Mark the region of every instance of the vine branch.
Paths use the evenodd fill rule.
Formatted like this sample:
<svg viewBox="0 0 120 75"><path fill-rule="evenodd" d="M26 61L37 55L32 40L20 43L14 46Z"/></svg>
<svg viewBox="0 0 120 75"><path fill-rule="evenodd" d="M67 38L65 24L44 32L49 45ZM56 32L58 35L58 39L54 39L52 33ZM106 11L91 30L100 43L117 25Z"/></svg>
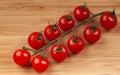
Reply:
<svg viewBox="0 0 120 75"><path fill-rule="evenodd" d="M76 27L74 27L68 31L67 32L63 32L61 36L52 41L50 41L43 47L37 51L33 53L35 54L31 55L33 56L37 54L42 51L48 47L52 44L53 44L64 37L64 36L78 28L79 26L88 22L95 17L101 15L106 12L109 12L107 11L103 11L105 12L101 12L96 14L92 14L91 17L90 17L82 22L78 22L77 26L76 24L75 26Z"/></svg>

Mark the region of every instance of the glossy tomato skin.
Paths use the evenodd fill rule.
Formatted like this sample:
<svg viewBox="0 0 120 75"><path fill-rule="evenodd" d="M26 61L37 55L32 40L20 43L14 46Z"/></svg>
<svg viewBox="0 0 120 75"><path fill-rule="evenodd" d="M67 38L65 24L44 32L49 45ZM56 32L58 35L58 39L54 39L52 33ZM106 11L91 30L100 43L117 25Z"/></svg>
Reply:
<svg viewBox="0 0 120 75"><path fill-rule="evenodd" d="M72 19L67 19L68 15L66 15L62 16L59 20L59 25L60 29L61 29L65 32L69 30L75 26L75 21ZM70 16L69 16L69 17L73 18Z"/></svg>
<svg viewBox="0 0 120 75"><path fill-rule="evenodd" d="M32 66L35 71L39 72L43 72L47 70L49 66L49 60L47 58L43 58L39 55L36 55L32 60Z"/></svg>
<svg viewBox="0 0 120 75"><path fill-rule="evenodd" d="M99 28L96 27L94 31L93 31L91 26L89 26L85 28L84 33L84 37L86 40L87 41L92 44L93 43L94 43L99 40L101 36L101 32Z"/></svg>
<svg viewBox="0 0 120 75"><path fill-rule="evenodd" d="M70 51L74 54L76 54L82 51L84 47L84 42L82 38L78 36L71 36L68 40L67 45ZM77 40L78 41L74 41L75 37Z"/></svg>
<svg viewBox="0 0 120 75"><path fill-rule="evenodd" d="M54 28L54 25L50 25L46 27L44 31L44 34L47 40L52 41L59 37L61 35L61 31L60 30L57 26L56 29L52 29L53 26Z"/></svg>
<svg viewBox="0 0 120 75"><path fill-rule="evenodd" d="M116 16L112 17L111 12L105 12L105 13L101 15L100 19L100 23L102 26L103 27L107 30L113 29L117 24L117 17Z"/></svg>
<svg viewBox="0 0 120 75"><path fill-rule="evenodd" d="M28 43L33 49L38 50L44 46L45 45L45 41L43 36L40 37L42 38L37 39L39 38L37 38L40 33L41 32L34 32L30 34L28 38Z"/></svg>
<svg viewBox="0 0 120 75"><path fill-rule="evenodd" d="M88 8L87 7L83 8L83 6L79 6L75 8L74 11L74 17L77 21L81 22L89 18L90 17L90 13Z"/></svg>
<svg viewBox="0 0 120 75"><path fill-rule="evenodd" d="M31 55L27 50L19 49L15 51L13 55L13 59L15 63L21 66L25 66L29 65L31 59Z"/></svg>
<svg viewBox="0 0 120 75"><path fill-rule="evenodd" d="M68 51L65 45L60 44L60 47L62 51L57 51L58 47L58 45L56 44L51 48L51 52L50 53L53 59L57 62L61 62L67 58L68 56Z"/></svg>

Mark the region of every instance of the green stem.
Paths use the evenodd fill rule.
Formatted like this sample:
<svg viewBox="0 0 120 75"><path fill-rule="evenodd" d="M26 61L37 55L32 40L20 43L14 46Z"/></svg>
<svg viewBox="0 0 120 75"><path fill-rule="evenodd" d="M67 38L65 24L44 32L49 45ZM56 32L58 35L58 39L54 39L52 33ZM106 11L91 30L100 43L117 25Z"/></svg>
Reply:
<svg viewBox="0 0 120 75"><path fill-rule="evenodd" d="M90 17L82 22L80 22L74 27L68 31L63 33L60 37L54 40L49 42L43 47L37 51L31 56L33 56L42 51L48 47L52 44L53 44L64 37L64 36L78 28L80 25L84 24L95 17L101 15L106 12L109 12L107 11L103 11L105 12L101 12L97 14L95 14Z"/></svg>
<svg viewBox="0 0 120 75"><path fill-rule="evenodd" d="M26 47L23 47L24 50L28 50L34 52L35 52L35 51Z"/></svg>

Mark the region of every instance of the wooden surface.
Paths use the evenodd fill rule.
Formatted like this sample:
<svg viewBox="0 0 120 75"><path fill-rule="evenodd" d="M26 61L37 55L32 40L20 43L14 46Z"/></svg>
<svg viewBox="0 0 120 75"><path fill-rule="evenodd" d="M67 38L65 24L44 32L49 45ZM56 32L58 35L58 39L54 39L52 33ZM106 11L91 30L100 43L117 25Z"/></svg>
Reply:
<svg viewBox="0 0 120 75"><path fill-rule="evenodd" d="M13 52L17 49L21 48L23 46L29 47L27 43L27 38L28 36L31 32L43 30L48 24L47 22L50 21L51 25L57 22L60 17L60 16L70 13L77 6L86 2L89 8L93 13L97 13L104 10L111 10L115 8L118 17L118 21L120 21L120 0L84 0L86 1L78 0L0 0L0 75L119 75L120 73L120 24L118 23L117 27L110 31L105 31L101 26L102 36L100 40L94 44L90 45L91 44L86 43L86 46L82 52L76 55L73 55L69 57L64 61L61 63L55 63L50 56L48 51L48 57L50 61L50 66L48 70L43 73L38 73L34 71L31 67L26 68L20 67L13 62L12 58ZM82 35L83 29L88 25L84 25L79 27L80 28L76 30L76 34L78 34ZM65 41L62 43L66 44L68 37L72 34L69 34L60 41ZM96 18L96 24L98 24L99 18ZM49 51L50 48L46 49Z"/></svg>

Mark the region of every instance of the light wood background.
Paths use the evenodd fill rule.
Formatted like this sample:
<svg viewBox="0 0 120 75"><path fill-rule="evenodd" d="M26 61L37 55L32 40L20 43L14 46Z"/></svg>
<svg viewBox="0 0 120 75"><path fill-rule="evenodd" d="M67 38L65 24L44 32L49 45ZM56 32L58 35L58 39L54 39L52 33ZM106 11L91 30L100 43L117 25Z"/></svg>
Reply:
<svg viewBox="0 0 120 75"><path fill-rule="evenodd" d="M119 22L120 16L120 0L83 0L85 1L79 0L0 0L0 75L119 75L120 73L120 26ZM24 68L19 66L15 64L14 63L12 59L13 52L17 49L22 48L22 46L24 46L29 47L27 43L27 38L30 33L36 31L40 31L44 29L48 24L47 22L50 21L51 25L57 22L61 15L67 14L73 11L75 7L79 5L84 4L84 2L86 2L88 7L93 13L97 13L101 11L107 10L111 10L115 8L118 18L118 23L117 27L110 31L105 31L100 25L100 28L102 32L102 36L100 40L94 44L91 45L86 42L86 46L82 52L76 55L73 55L69 57L64 61L61 63L55 63L50 56L48 51L48 57L50 61L50 66L48 70L43 73L38 73L33 70L32 67ZM85 25L81 26L75 31L77 35L78 34L82 35L83 30L88 24ZM66 44L68 37L72 34L69 34L60 41L65 41L62 43ZM99 17L95 18L96 24L99 24ZM46 49L49 51L50 48Z"/></svg>

